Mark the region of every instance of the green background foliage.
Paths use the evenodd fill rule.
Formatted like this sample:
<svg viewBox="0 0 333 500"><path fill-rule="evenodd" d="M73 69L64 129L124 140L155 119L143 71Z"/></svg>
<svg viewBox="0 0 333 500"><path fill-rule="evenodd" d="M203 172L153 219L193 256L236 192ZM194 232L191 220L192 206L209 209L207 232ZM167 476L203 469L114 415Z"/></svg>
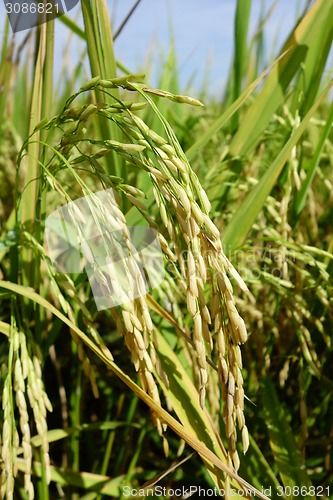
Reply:
<svg viewBox="0 0 333 500"><path fill-rule="evenodd" d="M204 91L194 99L179 94L176 58L172 47L160 78L159 90L151 89L142 75L131 75L116 57L106 1L81 0L84 30L66 16L60 18L85 44L93 80L84 82L79 63L70 73L66 67L60 91L54 81L54 21L47 22L29 35L34 54L22 62L7 22L0 60L0 354L2 494L8 498L77 499L125 498L123 487L170 487L235 488L233 498L250 496L251 487L263 498L262 488L271 488L270 498L298 498L301 486L303 498L333 495L332 331L333 203L332 83L328 60L333 36L333 5L328 0L309 2L281 50L263 73L257 74L262 62L264 25L249 44L248 31L251 1L237 0L234 59L224 99L206 98ZM147 166L150 160L158 169L158 155L149 141L163 140L172 146L179 161L191 162L190 179L198 194L203 187L212 205L209 217L219 230L225 253L247 285L247 292L233 273L234 302L247 327L249 339L242 347L246 423L250 436L250 448L244 456L239 445L240 467L237 473L230 462L217 365L219 355L205 343L205 353L209 361L205 408L200 405L198 363L192 337L191 319L183 291L176 286L166 259L167 275L163 285L146 296L154 325L154 344L162 369L154 372L160 395L160 403L143 389L113 310L97 311L86 275L62 275L52 264L43 245L45 218L56 208L87 193L111 187L117 191L128 226L153 224L165 235L166 200L156 203ZM143 154L143 143L132 135L124 116L140 116L150 150ZM153 424L156 418L169 427L162 437ZM199 193L197 203L205 204Z"/></svg>

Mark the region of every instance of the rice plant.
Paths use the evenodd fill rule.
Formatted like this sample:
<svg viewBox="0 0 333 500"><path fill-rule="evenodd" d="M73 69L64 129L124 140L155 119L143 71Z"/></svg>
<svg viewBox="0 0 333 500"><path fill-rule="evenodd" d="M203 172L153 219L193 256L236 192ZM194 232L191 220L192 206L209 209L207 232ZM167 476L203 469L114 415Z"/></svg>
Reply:
<svg viewBox="0 0 333 500"><path fill-rule="evenodd" d="M238 0L235 24L235 56L230 80L223 103L185 95L166 69L159 89L150 86L145 76L128 72L117 62L107 4L81 0L84 32L65 16L60 18L85 42L92 78L84 80L77 66L53 100L54 20L41 25L30 35L36 55L24 65L14 63L21 53L5 29L0 66L1 155L0 326L1 338L1 498L121 498L151 495L167 498L200 492L227 498L329 497L332 493L332 200L332 81L327 67L333 32L332 4L323 0L308 4L275 60L259 74L264 20L248 54L246 32L252 2L247 2L246 17L239 16L244 2ZM148 290L133 253L133 226L153 231L162 256L164 279ZM80 243L81 255L73 245L56 262L51 253L59 242L46 245L49 216L65 206L68 218L65 222ZM100 267L100 259L114 259L115 247L111 242L121 243L130 257L125 264L126 275L138 293L121 285L110 267ZM94 241L86 242L88 231L93 231ZM26 96L24 104L15 98L19 94ZM113 303L115 289L122 300Z"/></svg>

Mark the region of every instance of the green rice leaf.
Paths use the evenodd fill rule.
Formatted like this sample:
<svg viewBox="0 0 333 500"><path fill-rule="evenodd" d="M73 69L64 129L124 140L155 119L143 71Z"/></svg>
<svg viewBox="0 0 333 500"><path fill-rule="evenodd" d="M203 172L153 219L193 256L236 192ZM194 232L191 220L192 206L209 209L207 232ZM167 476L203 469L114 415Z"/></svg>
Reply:
<svg viewBox="0 0 333 500"><path fill-rule="evenodd" d="M307 474L301 454L297 446L293 431L287 419L285 410L279 399L273 384L271 380L266 377L261 383L262 393L262 399L265 415L265 419L269 434L270 444L284 487L289 486L311 486L311 482Z"/></svg>
<svg viewBox="0 0 333 500"><path fill-rule="evenodd" d="M314 5L292 33L281 52L288 51L284 58L275 65L265 82L264 86L251 107L243 118L239 128L230 145L230 154L234 157L246 155L254 149L278 106L284 102L286 93L290 84L300 68L309 64L309 60L322 59L323 50L332 40L333 18L333 8L332 3L325 0L317 0ZM316 69L316 65L311 65L312 73L307 73L308 81L312 79L312 75ZM317 75L315 79L317 89L319 84ZM323 52L327 57L327 49ZM308 89L312 92L310 85Z"/></svg>
<svg viewBox="0 0 333 500"><path fill-rule="evenodd" d="M282 170L290 155L292 149L298 142L305 130L311 118L320 104L327 95L333 84L332 80L304 118L261 179L249 193L227 226L222 236L222 240L227 252L230 252L243 244L247 235L256 219L273 187L276 183Z"/></svg>
<svg viewBox="0 0 333 500"><path fill-rule="evenodd" d="M266 459L255 440L251 435L250 438L250 446L248 451L244 460L241 460L240 472L244 477L251 478L252 484L260 490L271 488L269 498L277 500L280 498L286 498L285 495L278 495L280 484L275 474L269 465Z"/></svg>
<svg viewBox="0 0 333 500"><path fill-rule="evenodd" d="M208 129L185 153L189 161L192 161L196 156L199 151L203 149L206 145L229 120L240 108L260 83L266 75L270 72L274 65L278 63L286 54L282 54L276 61L261 73L261 74L254 82L250 84L244 92L232 104Z"/></svg>
<svg viewBox="0 0 333 500"><path fill-rule="evenodd" d="M236 8L235 20L234 41L235 52L233 62L233 102L241 95L242 83L243 79L248 57L248 42L247 38L251 11L251 0L238 0ZM233 129L237 128L238 124L238 115L235 113L233 121Z"/></svg>
<svg viewBox="0 0 333 500"><path fill-rule="evenodd" d="M119 498L121 493L123 484L125 478L124 474L115 478L111 478L107 476L95 474L88 472L75 472L52 466L50 466L51 480L62 486L74 486L97 492L107 496ZM33 462L33 473L38 477L42 477L43 471L42 465L38 462ZM26 472L26 465L23 459L17 458L17 467L19 471Z"/></svg>
<svg viewBox="0 0 333 500"><path fill-rule="evenodd" d="M309 189L315 176L316 172L324 146L326 140L329 135L332 128L333 114L333 104L332 102L328 116L316 149L313 156L309 161L306 178L304 181L300 190L296 196L294 209L297 216L302 212L304 207Z"/></svg>
<svg viewBox="0 0 333 500"><path fill-rule="evenodd" d="M96 422L89 424L83 424L65 428L59 429L52 429L47 432L47 439L49 443L53 443L66 438L71 435L78 432L90 431L114 430L121 427L128 426L133 427L140 428L139 424L117 421L106 421L102 422ZM42 442L41 436L37 435L31 438L31 444L36 447L41 446ZM18 453L22 453L22 448L18 448Z"/></svg>

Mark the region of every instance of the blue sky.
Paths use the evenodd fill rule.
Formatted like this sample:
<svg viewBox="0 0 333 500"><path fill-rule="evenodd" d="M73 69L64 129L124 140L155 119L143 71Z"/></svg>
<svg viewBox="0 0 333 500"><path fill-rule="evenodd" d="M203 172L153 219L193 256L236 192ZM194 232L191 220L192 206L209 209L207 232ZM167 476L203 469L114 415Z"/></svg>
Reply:
<svg viewBox="0 0 333 500"><path fill-rule="evenodd" d="M227 78L231 62L233 50L233 26L236 4L236 0L142 0L135 13L116 42L116 48L119 59L132 69L138 70L150 53L155 53L155 73L162 69L157 64L159 53L167 54L170 47L170 25L173 31L181 83L184 87L192 75L196 75L195 83L200 89L200 84L205 77L205 73L208 64L212 90L223 88ZM304 0L277 0L275 11L268 22L265 35L268 47L275 45L280 46L293 25L297 13L304 4ZM130 8L134 4L134 0L109 0L114 25L116 29ZM252 11L249 37L254 34L259 17L261 6L267 11L274 2L270 0L252 0Z"/></svg>
<svg viewBox="0 0 333 500"><path fill-rule="evenodd" d="M159 68L162 53L166 57L170 47L170 27L173 31L181 86L184 90L191 76L196 75L192 87L199 89L209 67L211 92L221 93L226 82L233 52L233 26L236 0L141 0L140 4L115 44L117 58L133 72L145 68L145 63L151 56L154 64L150 84L156 84L156 76L163 68ZM265 38L268 47L274 45L279 47L291 28L296 16L305 0L277 0L276 8L266 27ZM65 59L70 66L77 64L82 47L74 38L69 45L67 31L59 20L56 20L56 77ZM134 4L136 0L108 0L114 30L120 25L126 14ZM252 0L252 9L250 35L254 33L262 4L267 11L274 0ZM3 20L5 15L2 0L0 0L0 43ZM80 23L78 16L80 8L76 7L69 14ZM86 64L86 73L89 78L89 68Z"/></svg>

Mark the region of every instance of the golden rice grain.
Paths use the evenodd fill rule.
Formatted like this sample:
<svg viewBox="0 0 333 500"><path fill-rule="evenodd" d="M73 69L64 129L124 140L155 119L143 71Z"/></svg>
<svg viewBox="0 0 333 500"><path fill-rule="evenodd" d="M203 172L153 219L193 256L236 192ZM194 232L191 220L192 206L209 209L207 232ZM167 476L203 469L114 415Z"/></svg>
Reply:
<svg viewBox="0 0 333 500"><path fill-rule="evenodd" d="M249 437L248 430L246 425L244 425L242 429L242 443L244 455L246 453L249 447Z"/></svg>

